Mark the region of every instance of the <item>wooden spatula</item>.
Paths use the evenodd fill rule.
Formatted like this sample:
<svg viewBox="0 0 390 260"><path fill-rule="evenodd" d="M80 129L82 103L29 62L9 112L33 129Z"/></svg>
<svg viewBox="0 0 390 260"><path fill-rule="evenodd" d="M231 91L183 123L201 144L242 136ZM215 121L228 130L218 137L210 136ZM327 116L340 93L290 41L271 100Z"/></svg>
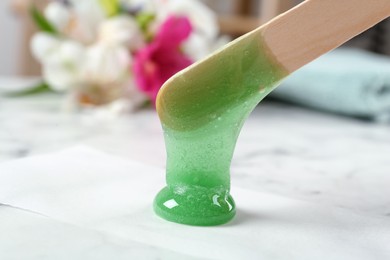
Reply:
<svg viewBox="0 0 390 260"><path fill-rule="evenodd" d="M390 16L390 1L386 0L310 0L305 2L273 20L256 31L262 36L267 45L277 59L290 73L296 70L325 53L339 46L358 34L366 30L382 20Z"/></svg>
<svg viewBox="0 0 390 260"><path fill-rule="evenodd" d="M280 80L301 67L325 53L337 47L351 38L374 25L390 15L390 0L308 0L270 21L266 24L234 41L212 55L177 74L165 83L159 94L157 102L157 109L161 120L164 127L184 131L198 128L216 118L232 107L245 103L252 108L275 87Z"/></svg>

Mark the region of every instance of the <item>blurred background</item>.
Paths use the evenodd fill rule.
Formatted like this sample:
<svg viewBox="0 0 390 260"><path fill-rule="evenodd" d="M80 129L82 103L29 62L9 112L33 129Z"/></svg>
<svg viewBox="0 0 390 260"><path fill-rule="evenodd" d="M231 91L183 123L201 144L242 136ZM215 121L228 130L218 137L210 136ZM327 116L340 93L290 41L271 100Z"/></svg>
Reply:
<svg viewBox="0 0 390 260"><path fill-rule="evenodd" d="M0 31L3 36L0 42L0 53L2 60L0 63L0 75L39 75L40 67L38 63L34 61L30 53L29 46L29 41L32 35L37 29L28 13L28 4L32 2L42 8L47 0L34 1L24 0L5 0L0 2ZM297 0L222 0L203 0L203 2L212 8L218 14L221 27L221 32L236 37L254 28L259 24L268 20L280 13L301 2ZM351 41L347 45L366 49L375 52L386 54L390 54L390 26L388 21L384 21L372 29Z"/></svg>

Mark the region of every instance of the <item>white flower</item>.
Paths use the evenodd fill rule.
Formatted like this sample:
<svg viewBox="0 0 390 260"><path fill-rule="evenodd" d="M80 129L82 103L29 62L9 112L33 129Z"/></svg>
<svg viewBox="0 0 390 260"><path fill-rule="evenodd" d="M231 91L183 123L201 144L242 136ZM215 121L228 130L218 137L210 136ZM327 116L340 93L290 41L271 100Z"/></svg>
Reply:
<svg viewBox="0 0 390 260"><path fill-rule="evenodd" d="M191 34L189 38L187 40L183 45L184 49L182 50L194 61L196 61L201 59L206 56L210 53L210 49L211 41L208 40L201 36L197 34Z"/></svg>
<svg viewBox="0 0 390 260"><path fill-rule="evenodd" d="M44 33L45 32L40 32L35 34L32 38L30 45L32 53L32 54L38 61L42 63L46 60L48 59L48 57L55 53L61 45L61 41L56 37L50 34Z"/></svg>
<svg viewBox="0 0 390 260"><path fill-rule="evenodd" d="M61 66L51 65L53 66L45 66L43 69L43 76L45 80L53 90L60 92L63 92L68 90L69 88L74 87L78 84L77 77L77 72L71 70L67 70L65 69Z"/></svg>
<svg viewBox="0 0 390 260"><path fill-rule="evenodd" d="M86 43L91 43L96 40L99 26L106 18L105 12L98 0L70 0L74 14L74 22L73 27L69 33L71 37L81 42Z"/></svg>
<svg viewBox="0 0 390 260"><path fill-rule="evenodd" d="M71 17L71 14L69 9L63 4L59 2L50 2L44 11L44 14L48 21L56 27L59 31L63 31L68 25L70 21Z"/></svg>
<svg viewBox="0 0 390 260"><path fill-rule="evenodd" d="M213 40L210 40L206 39L198 34L191 34L189 38L187 40L183 45L183 50L185 54L189 56L192 60L196 61L206 57L206 56L220 48L229 42L230 42L230 38L227 36L217 38Z"/></svg>
<svg viewBox="0 0 390 260"><path fill-rule="evenodd" d="M87 48L86 54L82 70L82 78L83 82L87 82L90 84L95 84L100 86L109 85L113 83L121 82L126 79L129 75L131 60L130 54L126 48L120 45L110 45L103 43L98 43Z"/></svg>
<svg viewBox="0 0 390 260"><path fill-rule="evenodd" d="M45 79L54 90L63 91L77 84L79 77L79 71L83 58L84 53L82 45L73 41L65 41L46 33L37 33L33 38L31 42L31 47L33 55L43 66L43 75Z"/></svg>
<svg viewBox="0 0 390 260"><path fill-rule="evenodd" d="M136 21L130 16L116 16L105 21L100 25L99 32L99 41L110 45L115 45L117 44L127 46L131 50L135 50L141 47L144 43L143 36Z"/></svg>
<svg viewBox="0 0 390 260"><path fill-rule="evenodd" d="M62 41L53 53L44 58L42 63L43 67L43 75L45 79L52 88L57 91L64 91L70 88L73 88L80 84L80 72L84 60L84 56L85 52L84 47L80 44L74 41Z"/></svg>

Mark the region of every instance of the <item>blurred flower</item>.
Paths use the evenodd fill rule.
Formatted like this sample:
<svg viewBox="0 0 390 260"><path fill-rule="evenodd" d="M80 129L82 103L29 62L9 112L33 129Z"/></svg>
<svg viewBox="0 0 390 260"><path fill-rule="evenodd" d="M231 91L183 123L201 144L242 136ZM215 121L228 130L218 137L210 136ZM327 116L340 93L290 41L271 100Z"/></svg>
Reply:
<svg viewBox="0 0 390 260"><path fill-rule="evenodd" d="M62 40L56 37L46 33L37 33L33 38L31 44L32 53L43 65L43 76L53 89L60 91L64 91L78 83L79 79L79 75L84 53L84 47L77 42L68 40Z"/></svg>
<svg viewBox="0 0 390 260"><path fill-rule="evenodd" d="M50 2L46 8L44 12L44 14L47 19L51 24L55 26L55 28L59 31L64 31L67 26L68 26L71 19L71 13L69 9L64 3L58 2Z"/></svg>
<svg viewBox="0 0 390 260"><path fill-rule="evenodd" d="M75 87L80 84L80 74L82 66L83 58L85 54L85 49L82 45L77 42L69 40L63 40L56 47L54 50L42 59L43 67L43 75L49 85L54 89L58 91L65 91Z"/></svg>
<svg viewBox="0 0 390 260"><path fill-rule="evenodd" d="M32 38L31 49L34 56L42 64L44 81L56 91L66 91L79 104L99 105L108 104L117 100L126 100L133 105L127 106L134 108L144 103L146 97L155 102L158 91L166 80L195 61L209 54L221 41L218 37L218 28L215 14L198 0L56 0L49 3L42 15L37 8L33 14L34 20L43 32L38 33Z"/></svg>
<svg viewBox="0 0 390 260"><path fill-rule="evenodd" d="M99 85L103 87L110 84L117 83L121 83L128 78L129 74L128 69L131 63L131 57L128 50L124 47L120 45L111 45L103 42L100 42L87 48L85 54L83 65L81 69L81 73L82 81L92 85Z"/></svg>
<svg viewBox="0 0 390 260"><path fill-rule="evenodd" d="M226 36L218 37L214 39L208 39L199 35L194 33L189 38L183 45L183 49L184 53L185 53L194 60L199 60L206 57L206 56L220 48L226 44L231 40L230 37Z"/></svg>
<svg viewBox="0 0 390 260"><path fill-rule="evenodd" d="M108 44L119 44L128 47L130 51L134 51L138 49L144 45L144 41L143 36L135 19L129 16L120 15L109 19L105 21L100 25L99 32L99 41Z"/></svg>
<svg viewBox="0 0 390 260"><path fill-rule="evenodd" d="M188 18L193 26L194 32L204 36L210 38L216 37L218 33L217 20L216 14L210 9L198 0L156 0L158 10L160 11L157 14L157 20L162 22L169 16L173 15L184 16Z"/></svg>
<svg viewBox="0 0 390 260"><path fill-rule="evenodd" d="M106 15L104 10L100 4L98 0L68 0L72 6L73 16L72 21L69 28L68 27L67 35L73 39L77 40L83 43L87 44L91 43L95 41L97 37L99 25L106 19Z"/></svg>
<svg viewBox="0 0 390 260"><path fill-rule="evenodd" d="M141 91L145 92L151 99L154 103L158 92L164 82L173 75L191 64L192 62L186 55L181 52L180 48L180 44L188 38L192 30L192 27L189 21L186 17L181 17L171 16L160 27L154 40L148 45L136 53L133 69L134 69L136 82Z"/></svg>
<svg viewBox="0 0 390 260"><path fill-rule="evenodd" d="M184 52L194 60L199 60L216 48L212 44L217 40L219 29L216 14L210 9L198 0L155 0L159 11L157 14L156 22L161 23L166 20L169 15L176 15L188 17L193 27L193 32L184 44Z"/></svg>
<svg viewBox="0 0 390 260"><path fill-rule="evenodd" d="M42 32L38 32L33 36L30 44L31 46L32 55L40 62L43 63L46 59L57 51L61 43L61 41L56 37L50 34Z"/></svg>

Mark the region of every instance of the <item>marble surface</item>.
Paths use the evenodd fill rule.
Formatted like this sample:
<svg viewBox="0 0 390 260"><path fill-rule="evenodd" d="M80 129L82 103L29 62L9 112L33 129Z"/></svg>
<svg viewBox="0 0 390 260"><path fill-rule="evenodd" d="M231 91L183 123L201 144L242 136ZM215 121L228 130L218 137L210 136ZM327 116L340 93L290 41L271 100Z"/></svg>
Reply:
<svg viewBox="0 0 390 260"><path fill-rule="evenodd" d="M239 139L232 166L232 182L234 186L260 192L268 192L321 205L341 208L356 213L379 218L384 217L390 219L390 157L390 125L373 123L314 111L279 103L263 102L252 114L246 123ZM79 144L84 144L105 152L151 165L163 169L165 162L165 155L163 139L157 116L152 110L141 111L135 114L115 117L102 113L68 113L61 110L62 99L58 96L50 94L17 98L0 97L0 163L32 155L56 151ZM0 214L20 214L20 224L26 213L15 210L5 213L5 206L1 206ZM37 218L38 222L46 222Z"/></svg>

